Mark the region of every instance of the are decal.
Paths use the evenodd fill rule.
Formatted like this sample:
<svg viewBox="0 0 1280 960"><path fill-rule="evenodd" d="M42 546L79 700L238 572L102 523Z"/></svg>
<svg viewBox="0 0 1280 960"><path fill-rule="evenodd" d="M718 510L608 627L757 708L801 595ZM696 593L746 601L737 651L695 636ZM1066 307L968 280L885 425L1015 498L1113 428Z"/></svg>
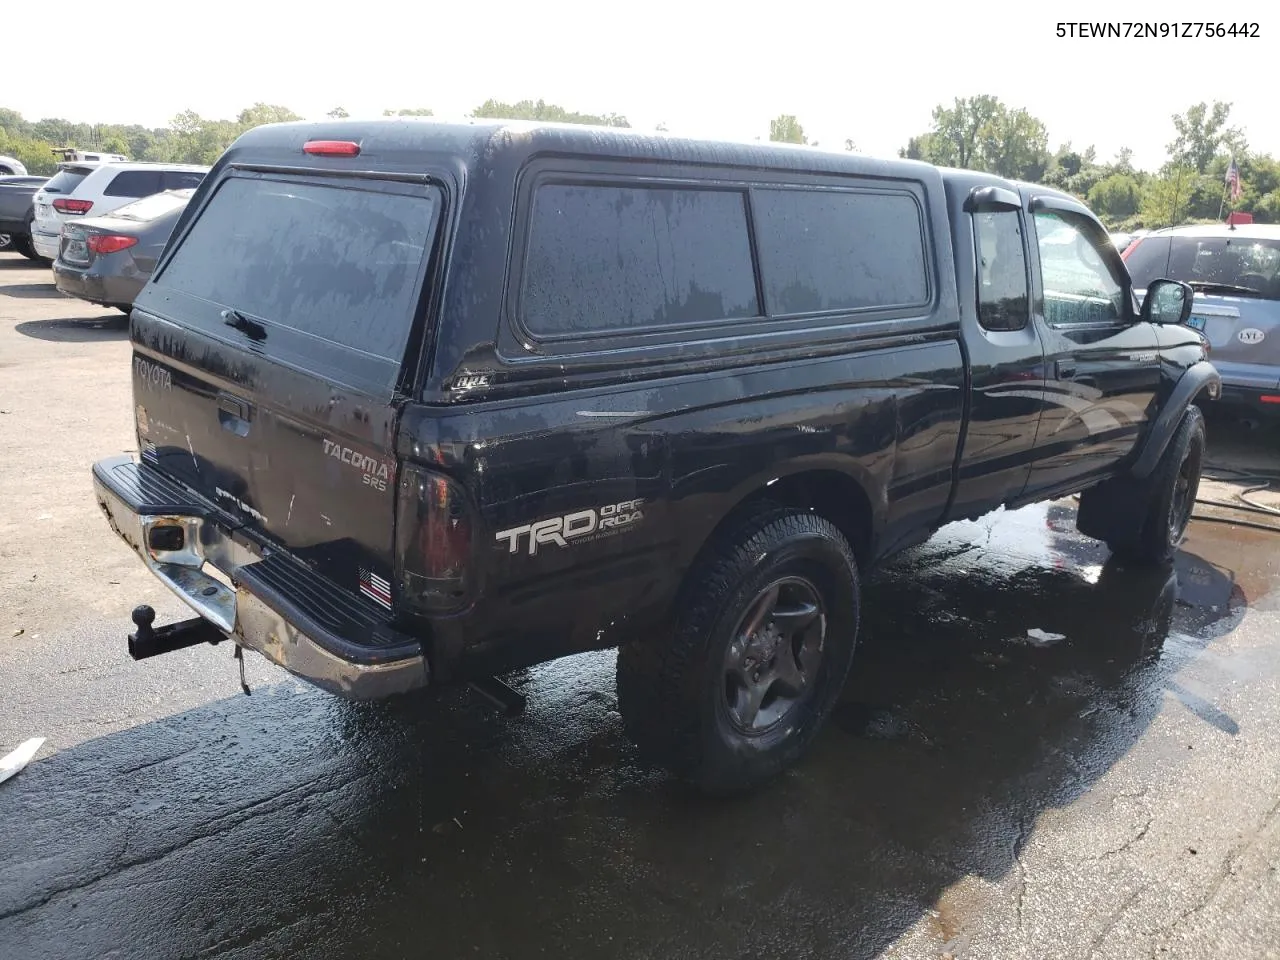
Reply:
<svg viewBox="0 0 1280 960"><path fill-rule="evenodd" d="M1265 338L1265 334L1262 330L1255 328L1245 328L1237 332L1237 339L1244 344L1253 345L1263 342Z"/></svg>

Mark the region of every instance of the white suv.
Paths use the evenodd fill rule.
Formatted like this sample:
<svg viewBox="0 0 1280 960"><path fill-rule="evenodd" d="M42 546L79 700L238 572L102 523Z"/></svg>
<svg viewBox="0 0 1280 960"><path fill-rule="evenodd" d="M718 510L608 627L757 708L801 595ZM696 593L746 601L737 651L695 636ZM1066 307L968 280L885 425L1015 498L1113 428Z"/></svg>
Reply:
<svg viewBox="0 0 1280 960"><path fill-rule="evenodd" d="M59 164L59 171L33 197L32 245L39 256L51 260L57 257L59 249L61 228L65 222L89 215L101 216L137 199L165 191L197 187L210 168L203 166L133 162L118 163L66 162Z"/></svg>

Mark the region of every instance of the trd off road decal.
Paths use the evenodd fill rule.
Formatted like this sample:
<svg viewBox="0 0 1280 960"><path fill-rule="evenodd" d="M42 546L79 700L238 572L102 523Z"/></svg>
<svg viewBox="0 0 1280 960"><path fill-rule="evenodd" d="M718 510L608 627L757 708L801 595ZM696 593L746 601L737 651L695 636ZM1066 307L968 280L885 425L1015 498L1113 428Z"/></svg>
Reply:
<svg viewBox="0 0 1280 960"><path fill-rule="evenodd" d="M391 475L391 467L388 461L366 455L328 439L323 439L324 453L333 457L342 463L351 466L362 474L364 484L385 492Z"/></svg>
<svg viewBox="0 0 1280 960"><path fill-rule="evenodd" d="M495 538L499 543L506 542L510 555L519 552L524 536L528 537L528 555L535 556L542 545L553 544L562 548L572 543L587 542L620 533L632 528L643 520L643 513L640 508L645 501L641 498L570 513L497 532Z"/></svg>

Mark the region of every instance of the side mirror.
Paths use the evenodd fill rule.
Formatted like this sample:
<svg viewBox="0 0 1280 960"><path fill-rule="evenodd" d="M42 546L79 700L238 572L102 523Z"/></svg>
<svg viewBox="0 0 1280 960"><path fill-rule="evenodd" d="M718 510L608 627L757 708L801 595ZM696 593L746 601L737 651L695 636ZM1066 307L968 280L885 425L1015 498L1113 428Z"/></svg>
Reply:
<svg viewBox="0 0 1280 960"><path fill-rule="evenodd" d="M1141 309L1141 320L1158 324L1184 324L1190 315L1194 297L1194 290L1184 282L1167 279L1159 279L1151 282L1145 293Z"/></svg>

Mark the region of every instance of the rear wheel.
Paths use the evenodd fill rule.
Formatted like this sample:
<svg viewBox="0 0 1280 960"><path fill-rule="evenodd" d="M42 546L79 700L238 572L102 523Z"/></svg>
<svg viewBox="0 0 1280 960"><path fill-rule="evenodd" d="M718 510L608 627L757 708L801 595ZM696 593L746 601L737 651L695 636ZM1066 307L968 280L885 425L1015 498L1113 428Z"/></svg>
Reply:
<svg viewBox="0 0 1280 960"><path fill-rule="evenodd" d="M44 257L37 252L34 245L33 234L33 227L34 219L32 215L26 222L27 230L22 247L15 247L25 258L41 263L50 263L53 262Z"/></svg>
<svg viewBox="0 0 1280 960"><path fill-rule="evenodd" d="M3 252L13 248L13 244L11 234L0 234L0 252Z"/></svg>
<svg viewBox="0 0 1280 960"><path fill-rule="evenodd" d="M1110 480L1081 494L1077 526L1082 533L1103 540L1118 557L1138 563L1165 563L1172 557L1185 536L1197 496L1206 442L1203 412L1196 406L1188 406L1183 419L1154 471L1142 481L1126 477Z"/></svg>
<svg viewBox="0 0 1280 960"><path fill-rule="evenodd" d="M673 632L634 639L618 651L618 697L626 730L648 758L663 765L707 793L725 793L748 788L782 771L802 756L839 697L852 657L858 626L860 592L856 564L844 536L826 519L800 510L777 508L749 515L718 540L688 577Z"/></svg>
<svg viewBox="0 0 1280 960"><path fill-rule="evenodd" d="M27 259L32 260L38 259L31 239L29 235L17 235L12 238L12 249Z"/></svg>

